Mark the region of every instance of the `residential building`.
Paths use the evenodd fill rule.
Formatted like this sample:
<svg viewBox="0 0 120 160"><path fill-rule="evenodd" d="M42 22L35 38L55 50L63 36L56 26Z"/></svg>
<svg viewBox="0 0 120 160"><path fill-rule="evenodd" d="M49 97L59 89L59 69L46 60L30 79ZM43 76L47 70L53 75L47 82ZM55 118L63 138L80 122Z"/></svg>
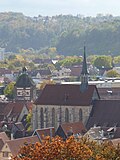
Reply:
<svg viewBox="0 0 120 160"><path fill-rule="evenodd" d="M13 156L17 155L20 149L20 147L25 145L26 144L36 144L34 143L39 142L39 138L36 136L29 136L31 137L26 137L13 140L6 141L6 142L3 146L0 153L0 159L3 160L8 160Z"/></svg>
<svg viewBox="0 0 120 160"><path fill-rule="evenodd" d="M55 133L55 135L59 136L63 138L65 141L69 136L73 135L75 138L82 137L87 131L85 127L81 121L80 122L68 123L66 123L60 124Z"/></svg>

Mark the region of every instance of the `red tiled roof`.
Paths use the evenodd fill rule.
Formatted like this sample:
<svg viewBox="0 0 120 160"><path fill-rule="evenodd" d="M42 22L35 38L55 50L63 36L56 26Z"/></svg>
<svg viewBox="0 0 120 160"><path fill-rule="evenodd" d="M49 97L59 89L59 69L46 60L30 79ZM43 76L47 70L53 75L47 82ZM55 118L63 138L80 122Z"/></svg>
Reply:
<svg viewBox="0 0 120 160"><path fill-rule="evenodd" d="M89 85L87 90L86 91L82 93L80 90L80 85L66 84L50 84L46 85L41 94L38 98L35 103L37 105L68 105L83 106L87 106L91 104L93 95L95 90L97 91L97 89L95 85Z"/></svg>
<svg viewBox="0 0 120 160"><path fill-rule="evenodd" d="M32 110L33 104L33 102L26 102L26 106L28 110Z"/></svg>
<svg viewBox="0 0 120 160"><path fill-rule="evenodd" d="M0 103L0 115L3 115L4 113L4 109L8 103L4 102L6 103Z"/></svg>
<svg viewBox="0 0 120 160"><path fill-rule="evenodd" d="M4 114L6 113L6 114L10 112L11 110L11 114L14 114L12 115L16 114L20 114L22 110L25 105L23 102L16 102L18 101L14 102L8 103L5 109Z"/></svg>
<svg viewBox="0 0 120 160"><path fill-rule="evenodd" d="M9 139L5 132L0 132L0 137L3 141L5 143L8 139L9 141Z"/></svg>
<svg viewBox="0 0 120 160"><path fill-rule="evenodd" d="M4 146L4 143L1 137L0 140L0 152L3 146Z"/></svg>
<svg viewBox="0 0 120 160"><path fill-rule="evenodd" d="M26 137L13 140L10 140L6 142L8 145L11 151L12 155L14 155L18 154L18 152L20 148L20 147L24 146L25 143L30 144L36 144L34 143L39 142L39 140L37 136L29 136L31 137Z"/></svg>
<svg viewBox="0 0 120 160"><path fill-rule="evenodd" d="M116 147L117 147L119 143L120 146L120 138L115 139L111 140L112 144Z"/></svg>
<svg viewBox="0 0 120 160"><path fill-rule="evenodd" d="M0 152L2 148L7 140L9 140L9 139L5 132L0 132Z"/></svg>
<svg viewBox="0 0 120 160"><path fill-rule="evenodd" d="M50 127L50 128L39 129L35 130L36 131L32 134L35 135L35 132L37 134L40 139L41 139L45 136L50 136L54 137L55 135L55 131L54 127Z"/></svg>
<svg viewBox="0 0 120 160"><path fill-rule="evenodd" d="M80 134L78 133L82 134L86 132L86 129L82 122L76 122L72 123L65 123L61 124L61 126L64 131L64 132L66 135L67 137L67 133L71 130L72 130L73 134Z"/></svg>

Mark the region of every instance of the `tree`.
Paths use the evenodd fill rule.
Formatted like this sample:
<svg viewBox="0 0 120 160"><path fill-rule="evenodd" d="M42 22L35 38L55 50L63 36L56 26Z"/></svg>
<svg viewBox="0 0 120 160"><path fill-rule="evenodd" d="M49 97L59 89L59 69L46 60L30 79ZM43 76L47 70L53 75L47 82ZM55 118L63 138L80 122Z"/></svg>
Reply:
<svg viewBox="0 0 120 160"><path fill-rule="evenodd" d="M47 84L54 84L56 83L52 80L45 80L41 83L40 88L42 91L46 85Z"/></svg>
<svg viewBox="0 0 120 160"><path fill-rule="evenodd" d="M58 68L60 68L60 66L65 67L69 67L75 65L79 65L82 61L82 57L74 56L69 56L64 59L59 61L54 65Z"/></svg>
<svg viewBox="0 0 120 160"><path fill-rule="evenodd" d="M4 93L8 98L13 99L14 97L14 86L15 82L11 82L5 87L4 92Z"/></svg>
<svg viewBox="0 0 120 160"><path fill-rule="evenodd" d="M31 125L32 115L32 111L30 110L26 118L27 124L27 131L31 131L32 127Z"/></svg>
<svg viewBox="0 0 120 160"><path fill-rule="evenodd" d="M106 72L106 76L109 77L119 77L120 75L116 70L110 70Z"/></svg>
<svg viewBox="0 0 120 160"><path fill-rule="evenodd" d="M115 64L120 63L120 56L116 56L115 58L114 56L114 62Z"/></svg>
<svg viewBox="0 0 120 160"><path fill-rule="evenodd" d="M46 137L42 137L43 139L41 143L37 142L34 144L26 144L20 148L19 154L12 158L14 160L119 160L120 158L120 146L114 147L112 143L106 142L101 142L101 144L97 144L99 143L92 141L87 140L89 139L77 137L77 139L73 136L71 136L65 141L59 137L56 136L55 138Z"/></svg>
<svg viewBox="0 0 120 160"><path fill-rule="evenodd" d="M100 69L105 68L111 68L112 66L112 57L110 56L99 56L95 59L94 64L94 66Z"/></svg>

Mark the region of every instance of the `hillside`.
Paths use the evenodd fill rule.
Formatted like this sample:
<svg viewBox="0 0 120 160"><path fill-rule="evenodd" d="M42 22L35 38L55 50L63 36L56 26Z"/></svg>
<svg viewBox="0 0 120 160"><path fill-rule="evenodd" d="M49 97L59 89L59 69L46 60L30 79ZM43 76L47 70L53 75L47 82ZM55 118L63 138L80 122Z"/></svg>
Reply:
<svg viewBox="0 0 120 160"><path fill-rule="evenodd" d="M113 17L112 15L108 15L104 16L100 14L95 17L84 17L79 15L75 16L69 15L61 15L50 17L44 17L40 15L37 17L28 17L20 13L7 12L5 13L0 13L0 47L6 48L6 51L18 52L20 48L22 49L32 48L36 50L40 50L44 48L52 47L56 47L59 54L68 55L77 55L82 54L84 41L86 42L88 54L106 54L119 55L120 47L120 17Z"/></svg>

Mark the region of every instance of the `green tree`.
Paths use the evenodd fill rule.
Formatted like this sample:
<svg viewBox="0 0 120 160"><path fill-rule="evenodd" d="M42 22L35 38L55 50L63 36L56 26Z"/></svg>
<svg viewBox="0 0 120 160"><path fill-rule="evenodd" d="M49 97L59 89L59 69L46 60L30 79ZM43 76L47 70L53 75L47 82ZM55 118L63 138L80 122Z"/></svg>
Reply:
<svg viewBox="0 0 120 160"><path fill-rule="evenodd" d="M6 87L4 90L4 93L8 98L13 99L14 97L14 86L15 82L10 82Z"/></svg>
<svg viewBox="0 0 120 160"><path fill-rule="evenodd" d="M116 70L109 70L108 72L107 70L106 76L109 77L119 77L120 76Z"/></svg>
<svg viewBox="0 0 120 160"><path fill-rule="evenodd" d="M87 57L87 61L91 63L92 64L94 64L94 62L97 57L96 55L91 55Z"/></svg>
<svg viewBox="0 0 120 160"><path fill-rule="evenodd" d="M69 56L64 59L59 61L54 65L58 68L60 68L60 66L66 67L70 67L71 66L80 64L82 61L82 57L73 56Z"/></svg>
<svg viewBox="0 0 120 160"><path fill-rule="evenodd" d="M31 125L32 115L32 111L30 110L26 118L27 124L27 131L31 131L32 127Z"/></svg>
<svg viewBox="0 0 120 160"><path fill-rule="evenodd" d="M112 66L112 57L110 56L99 56L95 59L94 64L94 66L100 69L103 68L111 68Z"/></svg>
<svg viewBox="0 0 120 160"><path fill-rule="evenodd" d="M120 63L120 56L116 56L115 58L114 56L114 62L115 64Z"/></svg>

